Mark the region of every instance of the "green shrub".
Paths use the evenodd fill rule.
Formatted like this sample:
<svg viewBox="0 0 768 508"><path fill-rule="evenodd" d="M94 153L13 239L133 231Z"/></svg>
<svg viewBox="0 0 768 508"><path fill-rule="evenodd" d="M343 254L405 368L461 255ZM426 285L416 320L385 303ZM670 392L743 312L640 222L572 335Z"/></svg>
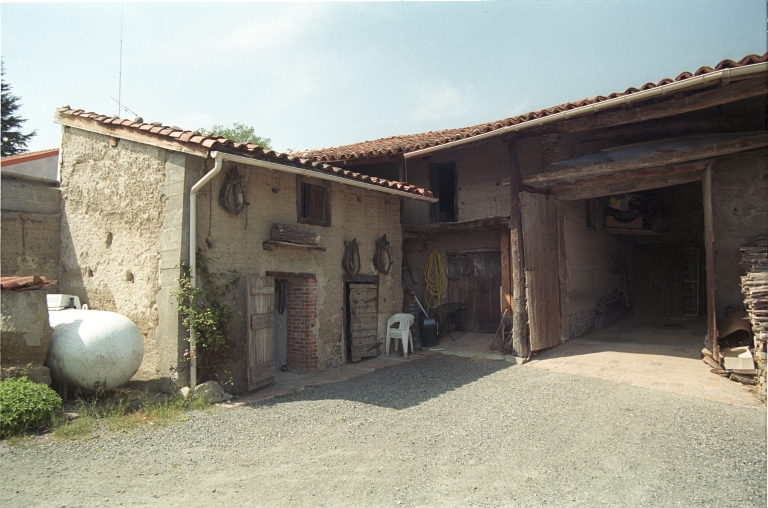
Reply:
<svg viewBox="0 0 768 508"><path fill-rule="evenodd" d="M62 401L56 392L47 386L31 381L25 377L5 379L0 384L0 438L4 439L16 435L24 433L27 429L36 428L43 424L50 423L55 413L62 408Z"/></svg>

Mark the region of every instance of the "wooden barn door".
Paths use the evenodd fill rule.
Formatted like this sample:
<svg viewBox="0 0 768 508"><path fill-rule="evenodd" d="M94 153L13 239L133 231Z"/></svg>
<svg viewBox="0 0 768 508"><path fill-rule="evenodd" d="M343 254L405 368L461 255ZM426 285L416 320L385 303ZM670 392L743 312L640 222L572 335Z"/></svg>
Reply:
<svg viewBox="0 0 768 508"><path fill-rule="evenodd" d="M348 323L349 359L354 363L365 357L374 357L379 355L379 346L377 338L378 332L378 314L377 301L378 286L370 283L348 283L348 299Z"/></svg>
<svg viewBox="0 0 768 508"><path fill-rule="evenodd" d="M526 284L526 298L528 306L528 318L530 330L530 346L532 351L553 347L560 343L560 325L561 321L560 310L558 222L557 198L545 195L520 192Z"/></svg>
<svg viewBox="0 0 768 508"><path fill-rule="evenodd" d="M254 277L247 277L248 285L247 305L249 322L248 331L248 364L247 368L248 384L248 389L251 390L268 385L274 382L275 371L274 352L274 286L275 282L273 277Z"/></svg>

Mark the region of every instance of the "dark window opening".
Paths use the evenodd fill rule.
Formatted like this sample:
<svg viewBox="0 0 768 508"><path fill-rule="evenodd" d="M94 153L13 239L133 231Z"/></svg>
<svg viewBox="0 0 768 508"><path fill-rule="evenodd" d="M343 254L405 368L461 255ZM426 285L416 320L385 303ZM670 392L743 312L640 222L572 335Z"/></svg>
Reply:
<svg viewBox="0 0 768 508"><path fill-rule="evenodd" d="M298 221L299 223L323 226L330 226L330 186L325 182L320 181L316 182L299 181L297 189Z"/></svg>
<svg viewBox="0 0 768 508"><path fill-rule="evenodd" d="M434 164L430 165L430 186L432 191L438 199L438 202L432 205L432 222L455 222L457 219L457 206L456 202L457 192L456 166L454 162L442 164Z"/></svg>

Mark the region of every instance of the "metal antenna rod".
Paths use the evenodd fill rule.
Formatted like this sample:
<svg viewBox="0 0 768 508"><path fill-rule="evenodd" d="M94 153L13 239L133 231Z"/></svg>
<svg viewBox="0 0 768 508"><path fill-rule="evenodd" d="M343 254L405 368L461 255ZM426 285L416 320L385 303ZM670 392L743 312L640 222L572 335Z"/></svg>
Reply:
<svg viewBox="0 0 768 508"><path fill-rule="evenodd" d="M121 23L120 42L119 65L119 79L118 104L118 117L120 116L121 108L122 104L121 99L122 71L122 57L123 35L123 18L124 4L121 3Z"/></svg>

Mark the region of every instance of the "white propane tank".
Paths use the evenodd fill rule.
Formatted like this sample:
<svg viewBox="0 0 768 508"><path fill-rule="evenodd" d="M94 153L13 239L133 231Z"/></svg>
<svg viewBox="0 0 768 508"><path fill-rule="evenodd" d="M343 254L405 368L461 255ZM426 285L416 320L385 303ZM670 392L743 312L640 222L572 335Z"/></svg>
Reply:
<svg viewBox="0 0 768 508"><path fill-rule="evenodd" d="M53 331L45 364L50 369L52 377L58 382L87 391L96 391L109 390L123 385L136 373L141 364L144 350L142 335L136 325L128 318L120 314L106 311L66 309L57 311L49 310L49 321Z"/></svg>

